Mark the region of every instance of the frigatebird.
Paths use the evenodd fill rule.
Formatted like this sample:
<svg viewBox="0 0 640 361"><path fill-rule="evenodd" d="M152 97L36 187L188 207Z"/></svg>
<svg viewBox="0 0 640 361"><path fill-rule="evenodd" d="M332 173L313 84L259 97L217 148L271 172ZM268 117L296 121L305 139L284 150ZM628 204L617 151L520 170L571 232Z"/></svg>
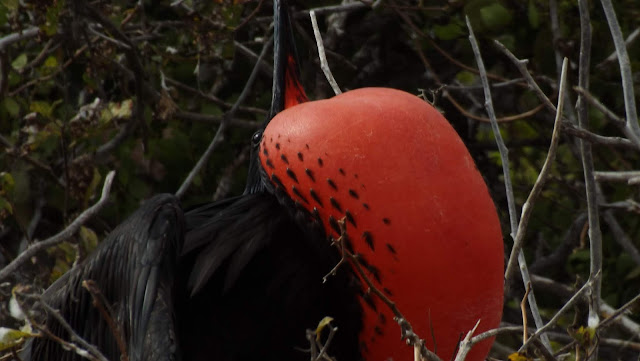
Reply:
<svg viewBox="0 0 640 361"><path fill-rule="evenodd" d="M161 292L169 306L147 307L118 318L126 331L130 359L154 359L151 355L188 360L309 360L308 332L328 315L338 330L322 352L339 360L382 360L412 358L412 351L401 338L406 330L396 325L390 304L398 307L431 349L444 359L453 357L459 338L481 320L480 330L497 327L501 316L503 252L500 227L494 206L482 178L460 138L439 112L417 97L400 91L381 88L355 90L324 101L308 101L299 80L291 21L284 3L274 0L274 82L271 109L262 129L254 134L247 183L242 195L198 207L184 214L186 227L182 249L163 247L166 270L176 270L175 277L148 277L176 290ZM77 293L79 278L96 275L87 270L112 267L118 262L109 259L108 250L127 246L112 240L98 250L84 270L64 278L56 288ZM112 300L121 310L139 310L140 289L150 289L133 274L122 274L127 284ZM102 321L93 317L89 323L72 325L113 358L119 354L103 326L96 338L92 329ZM179 207L172 205L174 230L164 229L178 245L181 234ZM477 344L467 360L482 360L487 353L491 342ZM147 227L155 224L151 215L138 210L131 218ZM121 239L122 231L116 230L109 239ZM48 349L39 355L61 355ZM177 265L171 262L179 254Z"/></svg>

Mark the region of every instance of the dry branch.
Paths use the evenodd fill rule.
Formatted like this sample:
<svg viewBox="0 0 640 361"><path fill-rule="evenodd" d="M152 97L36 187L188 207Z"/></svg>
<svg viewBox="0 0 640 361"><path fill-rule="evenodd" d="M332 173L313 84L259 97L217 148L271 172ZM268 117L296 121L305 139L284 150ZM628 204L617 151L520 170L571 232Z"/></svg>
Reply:
<svg viewBox="0 0 640 361"><path fill-rule="evenodd" d="M520 268L522 277L525 285L530 283L525 257L521 247L533 204L542 188L557 147L560 122L562 118L561 111L557 111L551 146L543 168L523 208L522 220L518 222L509 168L508 151L500 133L496 119L488 80L479 47L468 17L465 18L469 32L469 37L481 77L485 96L485 107L490 118L494 136L500 152L507 196L511 228L511 233L514 243L505 274L505 285L508 284L509 275L514 270L516 257ZM531 289L529 295L529 304L535 323L539 329L542 325L542 321L533 289ZM567 61L565 59L563 75L561 79L561 93L564 86L566 75ZM542 342L546 349L550 351L552 347L547 337L543 335ZM559 108L563 103L563 97L560 93Z"/></svg>
<svg viewBox="0 0 640 361"><path fill-rule="evenodd" d="M0 271L0 281L6 278L32 257L41 251L59 244L75 234L82 225L101 210L105 205L108 200L113 180L115 175L115 171L110 171L105 178L104 184L102 190L101 198L92 206L83 212L68 226L63 230L54 236L44 241L33 244L24 251L10 263Z"/></svg>
<svg viewBox="0 0 640 361"><path fill-rule="evenodd" d="M331 86L333 90L336 95L341 94L342 92L339 87L332 74L327 61L323 43L321 35L318 26L315 11L311 10L309 14L311 19L312 25L317 46L318 50L318 55L320 60L321 68L326 78Z"/></svg>
<svg viewBox="0 0 640 361"><path fill-rule="evenodd" d="M224 133L229 125L231 119L237 111L246 98L256 78L263 59L270 48L272 43L272 36L266 40L266 41L258 59L240 95L230 110L225 115L219 126L213 139L203 154L194 167L190 172L176 193L176 197L182 198L190 186L194 178L204 166L216 148L224 139Z"/></svg>
<svg viewBox="0 0 640 361"><path fill-rule="evenodd" d="M601 280L598 276L602 271L602 237L600 226L597 198L598 191L594 175L594 165L591 144L580 140L580 152L583 166L587 204L587 210L589 225L588 231L590 243L590 281L586 284L591 284L589 308L589 326L594 327L598 325L601 291ZM581 37L580 44L579 76L578 85L583 89L589 89L589 85L592 35L587 0L579 0ZM578 125L584 129L588 128L588 109L586 101L582 95L577 98ZM592 356L596 360L598 351L596 346Z"/></svg>

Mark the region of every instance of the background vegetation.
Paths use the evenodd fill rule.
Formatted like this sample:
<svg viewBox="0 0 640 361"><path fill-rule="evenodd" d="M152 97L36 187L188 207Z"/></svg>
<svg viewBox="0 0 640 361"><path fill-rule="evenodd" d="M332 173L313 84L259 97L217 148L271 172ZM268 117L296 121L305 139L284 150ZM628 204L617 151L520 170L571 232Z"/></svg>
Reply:
<svg viewBox="0 0 640 361"><path fill-rule="evenodd" d="M229 111L240 95L272 30L270 1L164 1L0 0L0 270L28 247L59 232L98 198L105 175L113 168L117 171L108 205L65 242L37 254L0 284L0 325L20 327L5 310L14 284L25 283L43 289L88 253L113 228L149 196L161 192L175 193L210 143L223 119L229 119L224 137L182 198L185 207L243 191L249 140L266 116L271 94L271 53L259 64L259 73L244 102L233 115ZM421 1L389 0L335 3L319 1L292 1L303 82L311 99L327 98L333 94L321 71L307 9L316 8L331 69L343 90L371 86L387 86L422 95L442 110L470 149L502 216L507 258L512 242L502 163L484 107L484 97L464 18L468 15L478 40L492 87L492 97L509 156L516 205L520 210L537 178L548 151L555 115L525 80L515 65L493 41L498 40L519 59L528 59L527 69L545 94L556 105L562 57L569 59L565 117L554 167L531 216L524 240L525 254L542 319L548 322L594 272L588 232L586 187L579 138L590 144L597 183L595 192L602 232L602 300L612 311L640 294L640 206L637 202L640 173L628 173L638 169L640 144L624 121L632 118L623 96L622 80L630 80L637 101L640 90L640 2L636 0L617 0L614 5L620 27L627 41L632 73L622 77L608 22L599 1L584 1L593 29L589 73L587 126L578 126L576 104L580 71L581 24L578 0L519 0ZM586 331L589 302L581 299L559 318L548 335L557 354L579 359L589 355L597 341ZM599 330L600 359L636 359L640 349L640 314L633 312ZM504 325L522 325L520 305L525 289L517 275L507 288ZM503 359L523 345L521 332L501 334L491 355Z"/></svg>

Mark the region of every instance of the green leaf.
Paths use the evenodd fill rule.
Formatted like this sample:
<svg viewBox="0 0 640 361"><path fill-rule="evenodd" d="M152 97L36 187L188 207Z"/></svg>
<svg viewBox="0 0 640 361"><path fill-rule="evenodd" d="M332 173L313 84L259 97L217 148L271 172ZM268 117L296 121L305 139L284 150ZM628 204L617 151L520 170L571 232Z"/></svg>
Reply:
<svg viewBox="0 0 640 361"><path fill-rule="evenodd" d="M97 247L98 241L98 237L95 232L91 229L84 226L81 226L79 233L81 241L82 241L85 248L89 252Z"/></svg>
<svg viewBox="0 0 640 361"><path fill-rule="evenodd" d="M433 30L436 37L442 40L453 40L465 35L467 33L463 29L460 24L454 23L453 22L446 25L441 26L439 25L435 25Z"/></svg>
<svg viewBox="0 0 640 361"><path fill-rule="evenodd" d="M468 71L461 71L456 74L456 80L458 80L461 84L466 85L471 85L475 81L476 77L474 74Z"/></svg>
<svg viewBox="0 0 640 361"><path fill-rule="evenodd" d="M20 70L26 66L28 58L27 57L26 53L22 53L11 63L12 67L16 70Z"/></svg>
<svg viewBox="0 0 640 361"><path fill-rule="evenodd" d="M31 112L35 112L41 115L46 118L48 118L52 115L53 107L47 102L34 100L30 105L30 110Z"/></svg>
<svg viewBox="0 0 640 361"><path fill-rule="evenodd" d="M12 191L14 187L15 183L15 182L11 174L12 173L4 172L0 172L0 194L5 194Z"/></svg>
<svg viewBox="0 0 640 361"><path fill-rule="evenodd" d="M98 190L101 183L102 178L100 173L94 166L93 170L93 174L92 179L85 193L84 198L85 203L88 203L91 198L94 194Z"/></svg>
<svg viewBox="0 0 640 361"><path fill-rule="evenodd" d="M0 0L0 5L10 11L13 11L18 10L19 4L19 0Z"/></svg>
<svg viewBox="0 0 640 361"><path fill-rule="evenodd" d="M539 26L539 13L537 8L535 5L535 0L529 0L528 7L528 16L529 22L532 28L537 29Z"/></svg>
<svg viewBox="0 0 640 361"><path fill-rule="evenodd" d="M58 65L58 61L56 57L52 55L53 56L50 56L45 60L44 65L45 68L56 68Z"/></svg>
<svg viewBox="0 0 640 361"><path fill-rule="evenodd" d="M524 352L515 352L517 353L513 353L508 356L508 361L529 361L533 360L532 358L528 357L528 355Z"/></svg>
<svg viewBox="0 0 640 361"><path fill-rule="evenodd" d="M46 18L46 22L41 28L47 36L52 36L56 34L58 30L58 27L61 22L59 20L59 15L61 11L65 5L65 1L60 0L53 2L53 5L47 8Z"/></svg>
<svg viewBox="0 0 640 361"><path fill-rule="evenodd" d="M324 328L330 325L334 318L326 316L328 317L324 317L319 323L315 331L317 340L320 340L320 335L321 335Z"/></svg>
<svg viewBox="0 0 640 361"><path fill-rule="evenodd" d="M13 347L19 346L22 342L24 338L36 336L38 335L30 332L13 329L4 327L0 327L0 351L3 351Z"/></svg>
<svg viewBox="0 0 640 361"><path fill-rule="evenodd" d="M3 104L4 107L10 116L15 117L19 115L20 111L20 107L19 104L12 98L8 97L4 99Z"/></svg>
<svg viewBox="0 0 640 361"><path fill-rule="evenodd" d="M480 16L484 24L490 29L494 31L498 30L502 28L510 23L512 18L510 12L503 6L497 2L490 5L480 8Z"/></svg>

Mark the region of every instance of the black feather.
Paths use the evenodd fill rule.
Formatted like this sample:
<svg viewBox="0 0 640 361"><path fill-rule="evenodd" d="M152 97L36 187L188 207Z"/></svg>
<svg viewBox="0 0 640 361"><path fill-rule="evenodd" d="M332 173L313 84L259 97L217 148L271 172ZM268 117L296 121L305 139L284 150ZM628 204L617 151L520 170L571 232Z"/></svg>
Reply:
<svg viewBox="0 0 640 361"><path fill-rule="evenodd" d="M43 300L60 312L67 322L83 339L96 346L108 359L117 360L122 356L112 331L98 311L92 304L92 296L81 286L84 280L93 280L113 311L113 317L121 332L130 360L175 360L179 357L175 342L173 309L174 279L178 253L181 246L184 232L184 218L177 200L172 195L165 194L154 197L146 202L126 220L110 233L86 260L68 272L51 285L42 296ZM72 351L64 350L58 343L45 338L37 338L29 341L22 356L23 360L85 360ZM49 317L45 322L48 329L57 336L69 340L60 323Z"/></svg>

